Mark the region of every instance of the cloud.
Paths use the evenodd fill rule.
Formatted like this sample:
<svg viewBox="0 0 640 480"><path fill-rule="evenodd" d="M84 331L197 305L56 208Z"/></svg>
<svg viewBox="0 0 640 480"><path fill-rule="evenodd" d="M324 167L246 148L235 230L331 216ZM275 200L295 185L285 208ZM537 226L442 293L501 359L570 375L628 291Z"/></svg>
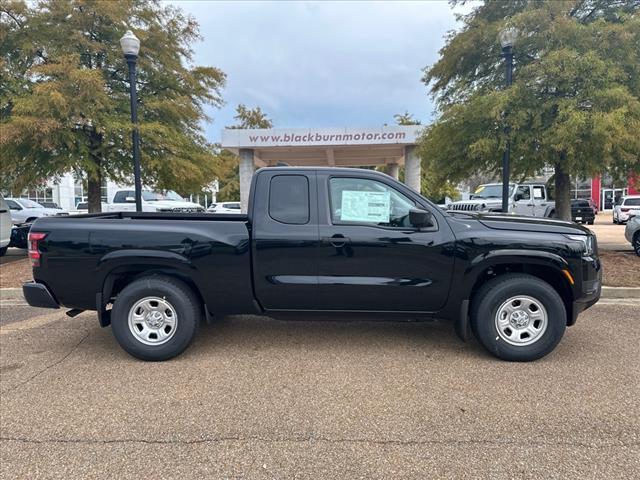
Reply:
<svg viewBox="0 0 640 480"><path fill-rule="evenodd" d="M196 63L217 66L228 74L228 83L223 95L227 103L224 108L208 112L215 121L205 126L208 140L217 141L224 126L232 124L235 107L239 102L251 106L260 105L272 118L276 126L286 127L357 126L375 126L392 122L394 114L408 110L425 122L430 119L433 107L426 88L420 81L422 68L436 61L439 49L444 45L443 34L457 26L449 3L442 1L414 2L189 2L173 2L195 17L199 23L204 41L195 45Z"/></svg>

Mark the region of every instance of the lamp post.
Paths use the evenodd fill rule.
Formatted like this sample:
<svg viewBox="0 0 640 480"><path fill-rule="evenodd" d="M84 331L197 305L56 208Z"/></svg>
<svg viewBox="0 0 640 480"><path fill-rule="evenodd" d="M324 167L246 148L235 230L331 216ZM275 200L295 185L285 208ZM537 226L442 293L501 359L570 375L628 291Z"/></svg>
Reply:
<svg viewBox="0 0 640 480"><path fill-rule="evenodd" d="M133 149L134 169L135 200L137 213L142 211L142 202L141 193L142 189L141 180L139 133L137 121L137 102L136 79L136 66L140 45L139 39L129 29L120 40L121 47L128 65L130 90L131 117L131 121L133 125L132 136Z"/></svg>
<svg viewBox="0 0 640 480"><path fill-rule="evenodd" d="M519 31L512 27L508 27L500 32L499 37L500 43L502 47L502 55L505 59L505 79L507 87L511 86L512 82L513 64L513 47ZM508 213L509 207L509 188L510 166L510 128L507 123L504 128L504 132L506 136L506 142L505 149L503 153L502 168L502 213Z"/></svg>

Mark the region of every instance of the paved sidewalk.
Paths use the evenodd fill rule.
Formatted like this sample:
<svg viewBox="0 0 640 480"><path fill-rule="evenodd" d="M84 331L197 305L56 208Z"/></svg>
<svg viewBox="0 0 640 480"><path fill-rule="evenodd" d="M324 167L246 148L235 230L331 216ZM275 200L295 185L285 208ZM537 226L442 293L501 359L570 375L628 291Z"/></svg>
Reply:
<svg viewBox="0 0 640 480"><path fill-rule="evenodd" d="M612 221L611 213L599 213L596 218L595 225L584 225L596 234L599 248L603 250L632 251L632 246L624 237L625 225L621 225L613 224Z"/></svg>
<svg viewBox="0 0 640 480"><path fill-rule="evenodd" d="M640 369L638 306L622 303L596 306L582 314L576 326L569 328L555 352L540 361L525 364L497 361L474 342L463 344L445 323L275 321L251 316L231 317L211 326L203 326L193 346L176 360L158 363L138 361L123 353L109 329L100 328L93 312L68 319L63 313L15 306L0 331L1 396L0 478L77 478L312 478L422 479L427 478L636 478L640 467L640 385L637 373Z"/></svg>

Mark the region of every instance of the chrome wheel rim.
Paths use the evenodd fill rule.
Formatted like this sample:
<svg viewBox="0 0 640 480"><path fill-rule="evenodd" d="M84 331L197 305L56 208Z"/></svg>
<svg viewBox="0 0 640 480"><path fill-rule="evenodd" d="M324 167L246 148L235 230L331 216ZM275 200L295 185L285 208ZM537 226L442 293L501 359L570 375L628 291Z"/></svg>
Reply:
<svg viewBox="0 0 640 480"><path fill-rule="evenodd" d="M540 301L530 296L519 295L510 298L503 303L498 309L495 318L495 324L500 338L511 345L518 346L525 346L533 344L540 339L546 330L548 325L548 316L546 310Z"/></svg>
<svg viewBox="0 0 640 480"><path fill-rule="evenodd" d="M146 345L158 346L168 342L174 335L177 327L178 319L175 309L166 299L154 296L150 296L137 301L130 309L128 317L128 323L130 331L136 340Z"/></svg>

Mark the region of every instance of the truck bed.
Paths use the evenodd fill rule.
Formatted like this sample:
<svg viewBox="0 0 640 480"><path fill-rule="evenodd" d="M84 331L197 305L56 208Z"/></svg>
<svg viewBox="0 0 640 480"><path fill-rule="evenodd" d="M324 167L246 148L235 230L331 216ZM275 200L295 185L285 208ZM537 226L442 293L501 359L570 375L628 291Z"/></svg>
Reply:
<svg viewBox="0 0 640 480"><path fill-rule="evenodd" d="M82 218L86 219L90 218L111 219L138 219L169 220L196 220L219 221L237 221L244 222L248 221L248 215L244 214L218 214L204 213L164 212L107 212L103 213L96 213L73 215L68 218Z"/></svg>
<svg viewBox="0 0 640 480"><path fill-rule="evenodd" d="M60 304L71 308L96 309L96 292L104 292L105 302L109 303L110 293L110 278L114 276L135 276L143 272L156 271L160 273L172 270L200 287L199 293L207 303L222 313L245 312L248 305L253 305L250 256L250 241L247 216L234 214L116 212L110 213L76 215L65 217L44 217L34 223L32 230L47 233L41 244L42 257L41 266L34 268L34 279L48 286Z"/></svg>

